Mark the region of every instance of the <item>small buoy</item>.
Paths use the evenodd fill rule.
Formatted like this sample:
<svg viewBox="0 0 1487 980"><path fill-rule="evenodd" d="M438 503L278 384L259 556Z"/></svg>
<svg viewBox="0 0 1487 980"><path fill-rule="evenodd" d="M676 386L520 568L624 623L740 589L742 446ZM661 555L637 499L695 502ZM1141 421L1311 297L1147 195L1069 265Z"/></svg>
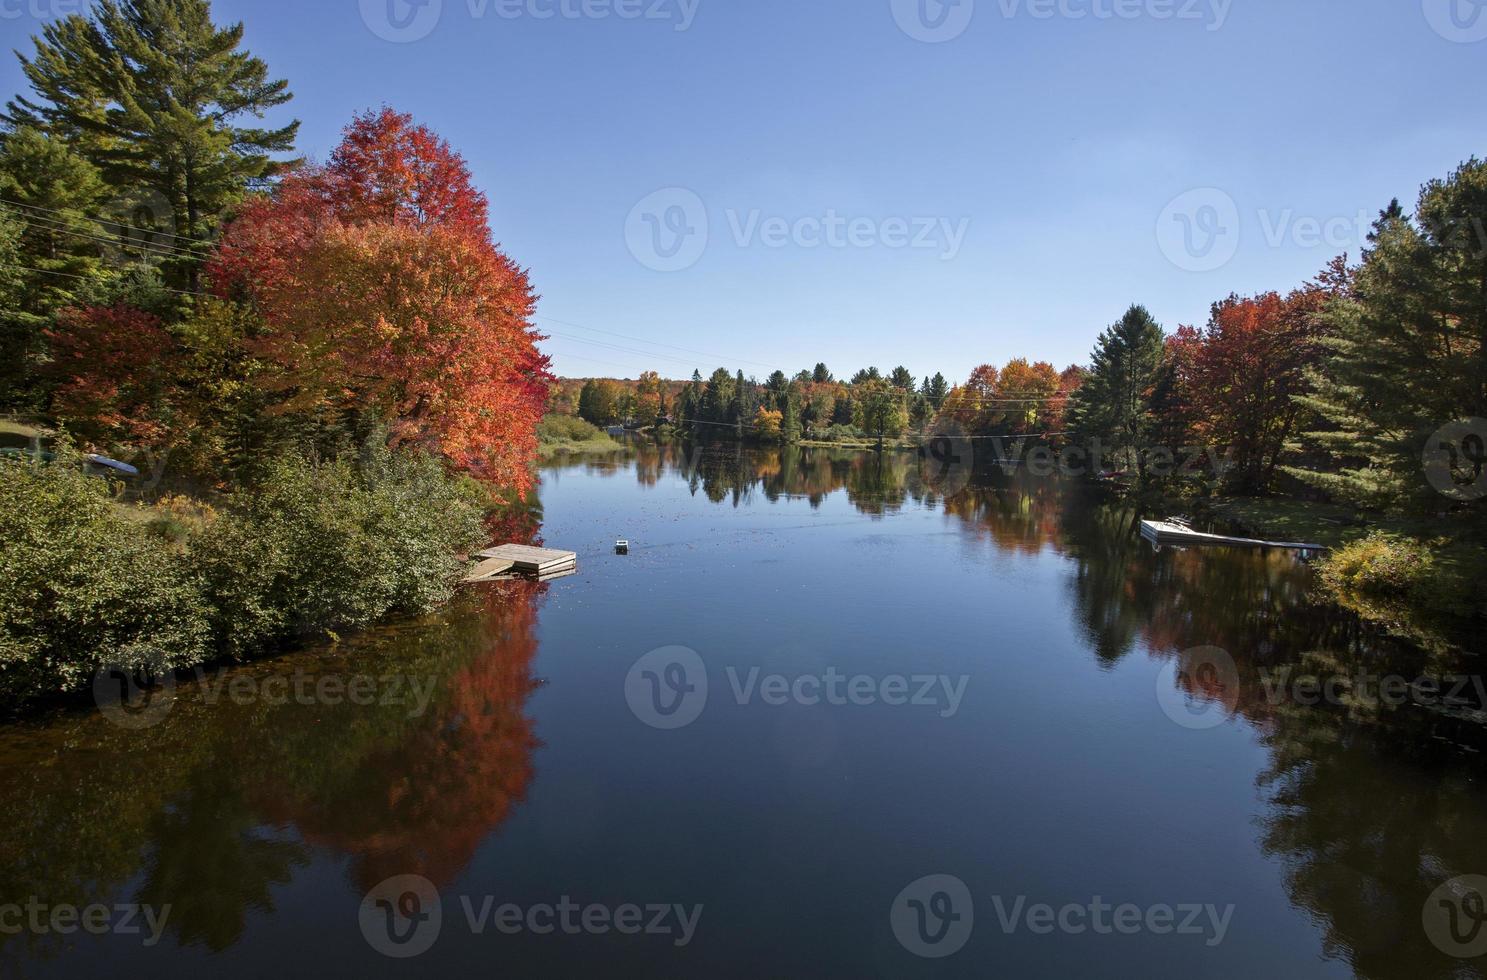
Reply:
<svg viewBox="0 0 1487 980"><path fill-rule="evenodd" d="M620 539L616 541L615 550L617 555L626 555L629 553L630 545L628 541L624 539Z"/></svg>

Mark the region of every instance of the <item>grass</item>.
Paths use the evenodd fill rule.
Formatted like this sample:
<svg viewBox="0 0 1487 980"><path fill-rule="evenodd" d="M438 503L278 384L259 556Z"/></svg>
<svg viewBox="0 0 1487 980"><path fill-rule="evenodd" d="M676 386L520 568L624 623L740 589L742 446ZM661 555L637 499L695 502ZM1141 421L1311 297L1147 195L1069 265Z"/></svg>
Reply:
<svg viewBox="0 0 1487 980"><path fill-rule="evenodd" d="M1321 544L1334 549L1361 540L1375 529L1409 534L1411 522L1405 519L1375 514L1364 514L1347 505L1280 498L1220 497L1206 502L1207 511L1214 517L1233 522L1245 533L1271 540L1298 541Z"/></svg>
<svg viewBox="0 0 1487 980"><path fill-rule="evenodd" d="M539 451L544 458L564 454L607 453L624 449L623 445L609 436L606 432L583 420L572 416L548 415L538 427Z"/></svg>

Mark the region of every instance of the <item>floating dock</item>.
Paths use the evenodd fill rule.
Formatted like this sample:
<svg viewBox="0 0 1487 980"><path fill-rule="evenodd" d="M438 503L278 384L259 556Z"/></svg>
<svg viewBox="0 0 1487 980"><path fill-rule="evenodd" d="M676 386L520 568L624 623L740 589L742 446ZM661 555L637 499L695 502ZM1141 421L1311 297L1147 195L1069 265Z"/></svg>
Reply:
<svg viewBox="0 0 1487 980"><path fill-rule="evenodd" d="M466 577L465 582L488 582L513 577L515 572L538 576L539 581L546 581L576 573L577 557L576 552L547 549L521 545L509 544L485 550L474 556L479 562Z"/></svg>
<svg viewBox="0 0 1487 980"><path fill-rule="evenodd" d="M1196 531L1189 527L1170 521L1152 521L1142 520L1141 525L1141 537L1160 545L1184 545L1246 547L1322 552L1329 550L1325 545L1311 543L1277 542L1212 534Z"/></svg>

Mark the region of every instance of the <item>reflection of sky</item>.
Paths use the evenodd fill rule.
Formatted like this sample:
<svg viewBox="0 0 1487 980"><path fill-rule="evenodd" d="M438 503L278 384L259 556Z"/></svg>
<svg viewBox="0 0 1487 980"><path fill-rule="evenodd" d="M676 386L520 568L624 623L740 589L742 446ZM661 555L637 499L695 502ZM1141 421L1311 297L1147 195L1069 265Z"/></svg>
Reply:
<svg viewBox="0 0 1487 980"><path fill-rule="evenodd" d="M390 969L356 930L360 876L420 847L444 884L445 931L416 965L434 975L468 975L498 967L517 976L930 975L892 940L887 909L906 883L940 872L961 877L977 900L975 934L953 976L1348 976L1343 962L1319 959L1325 940L1390 980L1439 973L1419 929L1420 902L1442 875L1487 866L1481 795L1458 771L1421 765L1418 748L1383 729L1241 703L1241 714L1208 729L1184 728L1165 715L1157 684L1178 649L1226 645L1247 671L1263 636L1286 663L1323 632L1303 611L1296 567L1251 552L1151 552L1124 521L1049 483L976 487L944 508L902 495L903 468L862 498L861 455L842 455L834 468L791 467L769 452L740 467L718 458L703 469L732 483L716 504L663 460L578 463L543 470L544 541L582 554L579 574L550 584L534 618L513 607L471 632L456 618L351 641L337 654L352 665L409 657L461 662L456 697L441 699L428 722L375 730L377 752L346 713L298 714L282 727L241 714L193 716L192 729L255 759L257 743L297 749L285 780L308 791L280 806L233 788L278 785L207 758L180 762L194 778L202 815L239 813L255 833L299 841L306 860L246 914L242 940L220 955L94 942L33 972L46 977L109 968L259 977L293 948L295 970L380 976ZM672 902L705 906L697 939L682 953L658 938L472 935L459 897L502 902ZM1003 934L992 898L1033 903L1234 904L1232 927L1217 949L1194 937ZM758 675L906 676L964 678L964 698L950 716L935 705L772 705L734 691ZM648 651L679 645L695 650L707 666L708 704L690 727L662 732L632 715L624 685L632 665ZM114 734L100 749L63 757L86 788L138 748ZM233 890L232 865L218 857L192 866L209 895ZM41 808L18 826L69 825ZM98 729L79 726L67 743L91 745ZM612 554L616 537L632 541L629 557ZM771 502L759 477L786 494ZM126 901L136 883L110 883Z"/></svg>

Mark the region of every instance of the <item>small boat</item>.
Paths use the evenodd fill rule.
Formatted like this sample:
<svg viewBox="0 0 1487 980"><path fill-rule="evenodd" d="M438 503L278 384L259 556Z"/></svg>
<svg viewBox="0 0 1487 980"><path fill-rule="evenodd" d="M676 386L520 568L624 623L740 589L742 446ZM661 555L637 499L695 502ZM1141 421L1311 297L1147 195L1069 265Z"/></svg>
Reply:
<svg viewBox="0 0 1487 980"><path fill-rule="evenodd" d="M139 476L139 470L133 466L113 459L96 454L89 454L84 458L93 467L131 477Z"/></svg>

